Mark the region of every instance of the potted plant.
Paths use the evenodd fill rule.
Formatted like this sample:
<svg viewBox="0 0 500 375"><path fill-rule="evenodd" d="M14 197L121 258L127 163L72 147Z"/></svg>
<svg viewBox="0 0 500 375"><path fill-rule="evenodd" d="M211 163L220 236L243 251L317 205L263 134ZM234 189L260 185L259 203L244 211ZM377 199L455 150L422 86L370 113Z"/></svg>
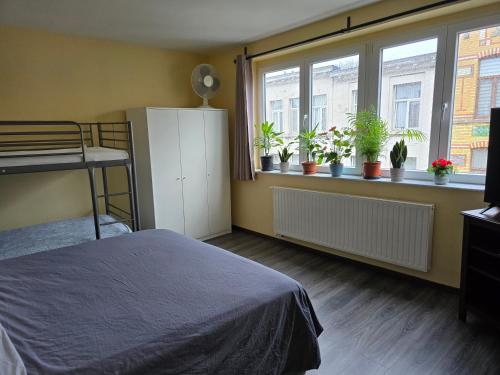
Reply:
<svg viewBox="0 0 500 375"><path fill-rule="evenodd" d="M352 152L352 147L351 138L353 134L351 129L347 128L339 130L334 126L326 134L326 138L327 145L325 149L323 149L322 154L326 162L330 164L330 170L332 177L338 177L342 175L343 171L343 159L351 156Z"/></svg>
<svg viewBox="0 0 500 375"><path fill-rule="evenodd" d="M381 163L379 157L390 136L386 122L379 117L376 112L373 106L368 109L360 111L356 114L348 114L349 122L354 131L354 144L358 153L367 159L363 164L363 177L366 179L375 179L380 178L381 170Z"/></svg>
<svg viewBox="0 0 500 375"><path fill-rule="evenodd" d="M432 166L428 168L428 172L433 173L434 175L434 181L436 185L446 185L449 181L449 175L453 174L454 168L452 161L444 159L443 157L432 162Z"/></svg>
<svg viewBox="0 0 500 375"><path fill-rule="evenodd" d="M394 134L401 136L401 139L394 144L392 151L390 151L390 158L392 166L390 170L391 177L391 181L396 182L403 181L405 172L404 165L407 158L408 150L407 146L405 142L405 137L409 140L424 141L425 139L425 134L418 130L408 129L401 132Z"/></svg>
<svg viewBox="0 0 500 375"><path fill-rule="evenodd" d="M266 121L260 124L260 136L255 138L254 145L258 148L264 150L264 155L260 156L261 162L261 167L262 171L273 171L273 157L270 153L271 149L278 146L283 144L283 141L281 137L283 133L274 131L274 123L270 123Z"/></svg>
<svg viewBox="0 0 500 375"><path fill-rule="evenodd" d="M323 160L323 156L319 155L318 159L316 159L318 155L321 151L321 146L318 139L319 137L317 131L318 123L312 130L308 131L304 130L300 132L297 138L301 149L306 152L306 161L301 163L303 168L303 174L307 175L310 174L315 174L317 171L317 163L322 164Z"/></svg>
<svg viewBox="0 0 500 375"><path fill-rule="evenodd" d="M290 152L290 146L296 142L290 142L279 150L278 149L278 154L280 161L280 169L281 173L287 173L289 170L289 159L293 156L294 152Z"/></svg>

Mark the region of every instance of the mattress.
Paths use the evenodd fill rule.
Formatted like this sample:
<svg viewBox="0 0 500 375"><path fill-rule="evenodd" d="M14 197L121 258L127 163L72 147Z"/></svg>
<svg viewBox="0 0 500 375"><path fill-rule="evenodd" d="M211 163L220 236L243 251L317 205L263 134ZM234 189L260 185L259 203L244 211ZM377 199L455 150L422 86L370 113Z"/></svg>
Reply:
<svg viewBox="0 0 500 375"><path fill-rule="evenodd" d="M16 167L23 166L55 164L78 163L82 163L82 157L80 154L74 155L64 155L64 153L80 153L82 148L67 148L67 149L28 151L2 152L1 155L6 156L13 156L8 158L0 158L0 167ZM130 158L127 151L103 147L85 147L85 156L86 162L110 161L119 160L124 160ZM35 154L38 156L28 157L24 157L21 155L27 155L30 154ZM59 155L49 155L54 153Z"/></svg>
<svg viewBox="0 0 500 375"><path fill-rule="evenodd" d="M95 232L93 216L89 216L52 222L9 230L0 231L0 260L29 254L33 253L77 244L90 241L95 240ZM131 232L130 228L126 225L121 223L116 223L108 225L101 226L101 238L111 237ZM113 217L106 215L100 215L99 219L101 223L116 221Z"/></svg>
<svg viewBox="0 0 500 375"><path fill-rule="evenodd" d="M166 230L149 230L0 261L0 323L29 374L149 374L279 374L316 368L321 364L317 338L322 330L306 292L298 282L274 270L229 252Z"/></svg>

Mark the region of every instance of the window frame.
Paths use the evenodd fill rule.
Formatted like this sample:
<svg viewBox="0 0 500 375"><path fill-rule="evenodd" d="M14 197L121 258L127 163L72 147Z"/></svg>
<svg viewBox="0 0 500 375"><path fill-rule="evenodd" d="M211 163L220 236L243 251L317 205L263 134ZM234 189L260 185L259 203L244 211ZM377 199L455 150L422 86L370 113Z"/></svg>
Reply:
<svg viewBox="0 0 500 375"><path fill-rule="evenodd" d="M302 130L308 130L311 128L312 100L312 87L311 83L312 73L312 67L314 64L346 57L357 55L359 56L358 72L357 103L357 108L364 108L365 98L365 89L364 85L366 74L365 62L366 60L366 45L357 43L343 48L326 48L320 53L310 53L299 59L291 59L278 63L260 66L257 73L258 79L257 95L258 105L257 112L259 123L265 120L266 103L265 102L265 75L276 71L295 68L300 68L299 83L299 132ZM356 163L354 167L344 167L344 174L357 175L361 173L361 163L356 158ZM301 150L299 154L299 164L290 164L290 171L302 171L301 162L306 161L305 153ZM329 173L329 165L318 166L318 172L323 173ZM274 162L274 169L279 169L279 164Z"/></svg>
<svg viewBox="0 0 500 375"><path fill-rule="evenodd" d="M302 127L301 120L304 106L303 99L303 89L302 85L303 67L302 60L294 59L260 68L258 74L258 88L257 86L258 94L258 109L257 124L263 123L266 119L266 91L265 78L266 74L276 72L276 71L299 68L299 132ZM299 170L299 168L295 168L296 164L290 164L290 170ZM279 169L279 164L273 163L274 169ZM264 155L263 150L259 150L259 156ZM260 132L259 128L255 131Z"/></svg>
<svg viewBox="0 0 500 375"><path fill-rule="evenodd" d="M442 107L441 100L444 80L445 68L445 55L444 51L446 47L446 26L439 26L431 28L417 28L407 32L392 36L374 39L372 42L370 58L369 64L370 68L369 77L371 82L377 82L377 85L371 85L368 96L368 102L374 105L378 113L380 113L380 97L382 89L381 85L382 73L382 50L385 48L390 48L418 42L430 39L437 38L436 64L435 68L434 85L429 145L429 163L438 158L439 152L439 139L436 135L440 133ZM426 171L420 170L406 170L405 177L409 179L426 180L432 180L433 176ZM384 168L382 171L382 177L390 177L390 170ZM425 89L422 81L421 92Z"/></svg>
<svg viewBox="0 0 500 375"><path fill-rule="evenodd" d="M388 48L420 41L436 37L438 41L434 82L431 122L429 154L429 162L441 156L449 156L452 125L453 104L457 74L460 67L456 62L458 35L477 29L500 25L500 15L488 15L465 21L450 22L433 28L422 27L412 28L408 31L389 36L369 38L365 41L347 45L326 47L320 53L316 47L302 57L289 59L275 64L268 64L264 62L258 66L257 78L257 118L262 122L265 118L265 74L278 70L300 68L299 85L299 131L311 128L312 100L312 65L318 63L359 54L357 98L357 110L373 105L379 110L380 94L380 83L382 71L382 48ZM450 182L474 184L485 184L485 175L471 173L458 173L450 177ZM425 171L407 170L405 178L419 180L432 180L433 176ZM357 154L355 167L344 167L344 174L360 175L362 167L362 159ZM290 165L291 171L302 171L301 164ZM318 166L318 172L329 172L328 165ZM389 169L382 170L382 177L389 177ZM299 161L304 161L306 155L300 150ZM367 82L379 82L375 85L366 84ZM275 168L279 169L279 164L275 164ZM500 85L500 78L496 84Z"/></svg>
<svg viewBox="0 0 500 375"><path fill-rule="evenodd" d="M447 38L446 61L451 61L453 65L453 69L447 69L445 73L442 99L443 109L439 138L439 147L438 151L443 153L443 155L448 155L450 151L450 147L452 125L453 103L458 66L456 66L458 41L459 34L469 32L481 28L486 28L496 24L500 26L500 15L489 15L491 16L479 17L470 20L450 23L447 26ZM472 173L456 173L450 177L450 181L460 183L481 184L485 184L485 175Z"/></svg>
<svg viewBox="0 0 500 375"><path fill-rule="evenodd" d="M325 49L324 53L311 55L305 60L308 68L308 75L309 81L307 84L309 96L312 102L312 73L313 65L329 61L348 57L358 55L358 74L357 97L357 108L364 108L365 104L366 86L365 88L366 76L366 44L354 44L351 46L346 46L338 48L333 48ZM359 157L356 154L356 161L354 166L344 166L343 174L350 175L359 175L362 170ZM329 165L322 165L317 167L318 172L323 173L330 173ZM308 125L310 129L312 125L311 121L312 117L311 115ZM309 108L310 113L312 113L312 108Z"/></svg>

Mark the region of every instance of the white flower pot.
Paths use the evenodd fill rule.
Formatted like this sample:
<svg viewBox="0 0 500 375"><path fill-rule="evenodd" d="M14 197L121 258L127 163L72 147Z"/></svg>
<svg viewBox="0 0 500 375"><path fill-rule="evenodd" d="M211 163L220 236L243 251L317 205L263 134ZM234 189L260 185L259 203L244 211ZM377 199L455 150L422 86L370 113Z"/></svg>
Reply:
<svg viewBox="0 0 500 375"><path fill-rule="evenodd" d="M390 168L391 181L394 182L400 182L404 180L405 169L403 168Z"/></svg>
<svg viewBox="0 0 500 375"><path fill-rule="evenodd" d="M289 170L289 162L280 162L279 167L280 165L280 172L283 173L287 173Z"/></svg>
<svg viewBox="0 0 500 375"><path fill-rule="evenodd" d="M434 177L434 181L436 185L444 185L448 184L449 180L449 176L447 175L436 175L435 173Z"/></svg>

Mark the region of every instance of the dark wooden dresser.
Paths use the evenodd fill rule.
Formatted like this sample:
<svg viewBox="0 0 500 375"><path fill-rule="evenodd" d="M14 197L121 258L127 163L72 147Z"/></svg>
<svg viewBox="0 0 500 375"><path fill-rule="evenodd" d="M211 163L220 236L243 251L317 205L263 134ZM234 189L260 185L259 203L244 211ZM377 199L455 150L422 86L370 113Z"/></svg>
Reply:
<svg viewBox="0 0 500 375"><path fill-rule="evenodd" d="M484 214L480 214L481 210L463 211L464 221L460 295L459 316L461 320L466 321L467 312L470 311L494 325L500 326L500 209L493 208Z"/></svg>

